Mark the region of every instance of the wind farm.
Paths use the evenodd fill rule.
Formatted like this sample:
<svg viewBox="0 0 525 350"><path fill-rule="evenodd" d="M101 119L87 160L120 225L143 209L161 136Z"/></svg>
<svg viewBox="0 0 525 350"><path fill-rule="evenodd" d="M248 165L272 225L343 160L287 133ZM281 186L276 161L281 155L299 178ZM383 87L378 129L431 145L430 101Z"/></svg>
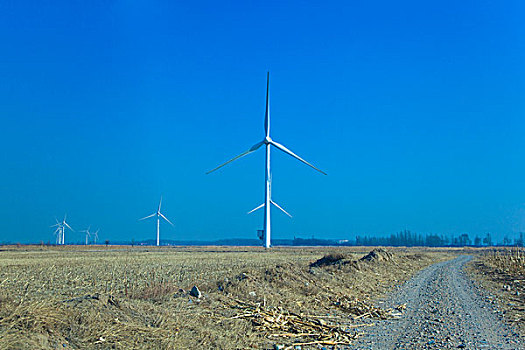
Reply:
<svg viewBox="0 0 525 350"><path fill-rule="evenodd" d="M525 4L519 1L439 2L390 1L278 2L77 1L49 4L8 1L0 4L0 121L0 350L212 349L225 350L360 350L525 349L525 118Z"/></svg>
<svg viewBox="0 0 525 350"><path fill-rule="evenodd" d="M56 245L42 245L38 248L4 245L0 257L0 348L131 348L190 349L198 348L315 349L330 346L334 349L362 349L372 342L385 350L409 343L415 349L426 349L429 344L438 344L439 348L462 347L465 342L477 344L477 338L472 338L480 321L460 320L442 308L418 308L439 300L455 309L467 309L486 325L483 337L499 348L505 340L509 346L503 349L518 349L525 329L522 324L515 329L493 316L470 281L495 284L491 291L496 292L501 284L501 269L513 265L512 274L505 279L504 289L525 294L524 287L514 282L525 270L523 234L516 242L515 251L505 241L499 251L491 251L492 237L488 232L482 240L478 237L472 243L467 233L452 238L431 234L421 235L405 230L389 237L356 236L355 240L297 239L287 241L273 237L272 206L293 220L292 215L273 199L274 176L271 159L272 147L306 165L322 175L326 173L272 138L270 111L270 72L266 72L263 139L242 153L208 171L206 176L261 148L265 149L263 202L246 213L251 214L263 208L262 229L257 230L257 240L202 241L173 241L173 231L161 234L161 222L176 227L165 214L161 195L155 212L138 219L135 225L148 239L137 242L132 238L123 244L104 239L105 247L99 244L99 229L91 232L91 224L84 230L74 231L66 215L52 226ZM436 313L447 319L446 326L435 326L437 333L418 322ZM385 320L400 319L406 332L389 337L391 330L386 323L374 324ZM442 292L422 293L413 290L433 291L435 282L445 280ZM318 201L307 201L302 210L317 211ZM392 307L377 306L377 300L386 294ZM20 256L21 249L30 249L31 263ZM503 311L518 319L523 315L508 307ZM12 269L15 259L21 259L24 270ZM144 228L155 219L155 236ZM308 196L316 196L316 186L308 186ZM285 180L288 174L277 169L278 178ZM470 277L464 277L466 265L470 266ZM500 299L510 306L508 294ZM112 205L111 215L115 217L117 205ZM438 340L434 334L451 334ZM210 213L205 211L200 219L204 221ZM54 268L57 261L61 261L62 269ZM465 332L458 340L452 335ZM367 326L365 333L356 330ZM202 181L211 181L212 177L207 176ZM468 265L474 257L476 265ZM19 319L30 320L22 324Z"/></svg>
<svg viewBox="0 0 525 350"><path fill-rule="evenodd" d="M250 210L247 215L263 209L262 229L257 230L259 240L229 241L225 244L201 241L195 243L166 239L174 233L161 233L161 221L175 226L163 212L161 195L155 212L138 219L137 229L155 220L155 239L110 245L107 238L103 247L99 243L99 229L91 232L91 226L75 232L65 217L53 225L56 244L31 248L5 245L0 257L0 273L0 306L7 300L17 300L19 306L9 302L0 312L0 348L116 348L143 348L189 349L198 348L317 349L331 345L333 349L361 349L376 341L380 348L396 348L393 344L409 342L414 349L427 349L428 344L437 344L441 348L462 346L476 330L477 322L459 320L440 309L414 309L414 305L431 304L436 300L445 299L458 311L466 307L487 325L485 335L494 344L510 340L509 350L520 344L520 334L492 316L483 302L471 302L479 296L462 272L474 255L476 264L471 266L470 279L483 283L501 283L501 276L496 272L511 263L518 266L506 280L518 278L525 268L523 248L502 247L498 252L490 252L491 236L487 233L482 244L469 242L468 235L463 234L449 241L445 237L428 234L424 237L406 230L384 239L363 236L352 240L295 239L287 242L272 237L272 206L292 219L292 215L272 198L273 178L271 152L274 148L306 165L322 175L328 174L270 137L270 72L266 72L266 79L263 139L244 152L207 172L209 174L264 147L265 154L263 203ZM456 334L459 330L472 329L458 340L450 337L438 339L417 321L435 312L448 319L446 327L435 326L442 334ZM385 336L385 320L400 319L408 330L417 332L417 338L405 335ZM32 263L22 260L28 267L21 271L10 268L14 256L19 258L20 249L30 249ZM392 300L406 301L389 308L376 306L376 300L386 295ZM445 280L446 285L442 293L416 293L412 290L434 290L433 283ZM44 320L34 326L19 323L17 319L29 313L29 320ZM516 289L516 295L525 291L520 284L510 287L506 284L504 288ZM508 307L505 312L519 318L521 314ZM316 210L317 202L309 201L309 210ZM452 293L459 299L451 299L448 290L462 289ZM277 170L278 178L286 179L286 173ZM66 268L54 269L57 260ZM315 195L316 187L310 187L308 195ZM151 230L145 230L144 237L152 237ZM158 320L150 323L144 327L144 319ZM40 300L48 300L45 309ZM367 326L365 333L356 330ZM508 296L501 296L503 301L509 301ZM525 327L518 327L519 332L525 332ZM385 249L376 245L391 246Z"/></svg>

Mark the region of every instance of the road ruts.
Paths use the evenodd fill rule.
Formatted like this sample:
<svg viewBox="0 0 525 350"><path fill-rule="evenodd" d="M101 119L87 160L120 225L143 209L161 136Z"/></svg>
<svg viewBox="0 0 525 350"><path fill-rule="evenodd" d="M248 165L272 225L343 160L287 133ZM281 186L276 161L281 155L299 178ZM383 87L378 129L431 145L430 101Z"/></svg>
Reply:
<svg viewBox="0 0 525 350"><path fill-rule="evenodd" d="M400 349L525 349L518 334L502 320L501 316L484 297L485 292L477 288L464 271L463 267L472 257L462 256L453 260L432 265L419 273L380 305L384 307L392 307L406 303L407 307L402 316L397 319L376 322L374 326L360 329L365 334L348 349L375 349L379 350Z"/></svg>

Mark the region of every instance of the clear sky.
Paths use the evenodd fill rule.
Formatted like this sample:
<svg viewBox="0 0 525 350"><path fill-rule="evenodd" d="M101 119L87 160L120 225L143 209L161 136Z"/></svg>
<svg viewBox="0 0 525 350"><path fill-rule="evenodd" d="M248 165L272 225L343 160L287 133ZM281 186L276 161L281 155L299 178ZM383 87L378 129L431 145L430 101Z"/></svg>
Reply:
<svg viewBox="0 0 525 350"><path fill-rule="evenodd" d="M66 213L75 230L99 227L101 240L154 239L155 221L140 222L136 219L154 212L162 194L164 214L175 223L175 229L162 223L161 238L198 240L232 237L254 238L262 225L262 211L246 216L246 212L264 201L264 153L263 149L208 176L204 173L263 139L266 71L270 70L272 137L329 174L324 176L277 150L272 151L273 199L293 215L293 220L274 209L273 237L353 238L357 234L383 235L406 229L423 233L508 235L525 229L525 4L521 1L342 1L338 2L226 1L221 2L153 1L75 1L55 2L0 0L0 241L54 241L50 225ZM69 243L83 240L79 232L67 235Z"/></svg>

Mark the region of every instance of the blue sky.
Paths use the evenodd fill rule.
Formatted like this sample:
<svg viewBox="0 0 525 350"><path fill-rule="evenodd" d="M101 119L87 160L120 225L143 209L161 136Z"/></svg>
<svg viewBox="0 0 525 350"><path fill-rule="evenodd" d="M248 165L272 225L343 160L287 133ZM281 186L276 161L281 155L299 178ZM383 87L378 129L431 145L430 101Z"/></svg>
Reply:
<svg viewBox="0 0 525 350"><path fill-rule="evenodd" d="M463 1L273 2L210 2L134 1L53 2L0 1L0 241L35 242L53 240L51 224L66 212L74 229L99 228L102 240L154 239L155 222L137 222L138 218L153 212L162 194L164 212L175 224L175 229L163 224L160 236L167 239L253 238L262 224L262 213L244 214L263 201L264 154L262 150L208 176L204 173L263 138L266 70L271 72L272 137L328 173L326 177L277 151L272 151L273 198L293 215L293 220L274 210L274 237L352 238L357 234L383 235L405 229L423 233L511 235L525 229L525 151L522 143L525 133L525 25L522 19L525 5L519 1ZM82 241L80 233L71 233L68 242Z"/></svg>

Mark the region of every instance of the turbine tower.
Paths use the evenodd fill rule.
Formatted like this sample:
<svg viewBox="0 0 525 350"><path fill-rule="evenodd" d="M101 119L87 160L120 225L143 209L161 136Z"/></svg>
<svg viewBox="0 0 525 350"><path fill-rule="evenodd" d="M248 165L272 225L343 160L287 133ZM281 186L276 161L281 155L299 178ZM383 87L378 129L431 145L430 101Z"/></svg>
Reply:
<svg viewBox="0 0 525 350"><path fill-rule="evenodd" d="M161 210L162 196L161 196L157 212L140 219L138 220L144 220L154 216L157 216L157 228L156 245L159 246L160 244L160 219L161 217L173 226L174 226L172 222L164 216L161 212Z"/></svg>
<svg viewBox="0 0 525 350"><path fill-rule="evenodd" d="M57 237L56 244L59 245L64 245L65 243L65 232L66 228L68 228L73 231L74 231L66 221L66 217L67 215L66 213L62 222L59 222L55 217L56 223L57 224L50 226L53 227L57 227L57 228L54 233Z"/></svg>
<svg viewBox="0 0 525 350"><path fill-rule="evenodd" d="M269 92L269 71L267 77L266 106L264 126L265 130L265 138L251 147L251 148L237 156L209 171L208 174L230 163L255 151L265 144L266 148L265 186L265 202L250 212L252 212L264 206L264 222L263 231L265 243L265 247L268 248L271 246L271 214L270 205L273 204L288 215L290 215L271 200L271 179L270 152L271 146L273 146L325 175L327 174L303 159L281 144L273 140L270 136L270 115Z"/></svg>

